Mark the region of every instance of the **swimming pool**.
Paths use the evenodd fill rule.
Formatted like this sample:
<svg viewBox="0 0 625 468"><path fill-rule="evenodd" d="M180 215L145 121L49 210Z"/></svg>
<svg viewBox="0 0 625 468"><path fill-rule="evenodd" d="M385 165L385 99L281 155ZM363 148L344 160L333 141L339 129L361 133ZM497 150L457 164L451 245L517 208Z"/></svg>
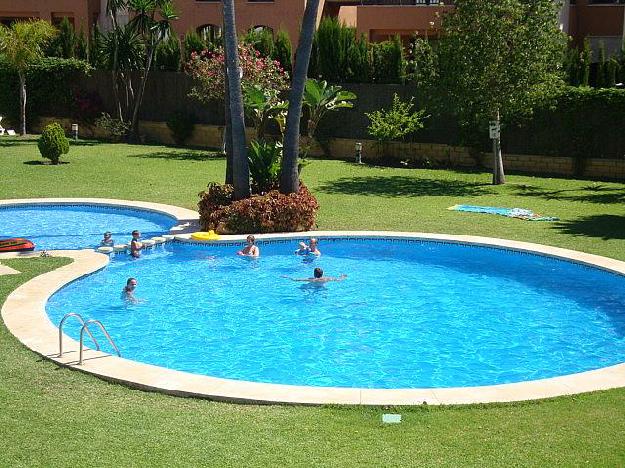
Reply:
<svg viewBox="0 0 625 468"><path fill-rule="evenodd" d="M103 270L68 285L49 299L46 310L55 325L66 312L79 312L104 323L127 359L189 372L238 380L310 386L389 389L462 387L527 381L596 369L625 362L625 277L603 270L540 255L502 249L414 239L322 238L322 258L306 259L293 255L298 239L261 244L262 256L257 261L234 256L237 245L199 245L175 243L153 250L137 261L118 256ZM322 267L328 275L348 274L347 280L320 286L283 279L310 276L314 267ZM139 279L137 296L146 300L144 304L125 305L119 295L127 277ZM66 332L76 339L78 329L69 325Z"/></svg>
<svg viewBox="0 0 625 468"><path fill-rule="evenodd" d="M78 203L74 204L32 204L4 205L0 206L0 238L20 237L29 239L35 243L37 250L66 249L80 249L98 246L104 232L111 231L116 242L123 243L130 241L130 233L137 228L145 238L166 233L177 223L176 218L162 213L134 208Z"/></svg>

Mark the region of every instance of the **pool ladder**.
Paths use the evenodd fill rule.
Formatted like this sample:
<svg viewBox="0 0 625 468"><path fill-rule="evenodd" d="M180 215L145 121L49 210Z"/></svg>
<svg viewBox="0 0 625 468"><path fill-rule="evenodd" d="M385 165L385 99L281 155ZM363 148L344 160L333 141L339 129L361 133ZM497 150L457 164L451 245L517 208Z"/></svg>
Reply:
<svg viewBox="0 0 625 468"><path fill-rule="evenodd" d="M100 349L100 345L91 332L89 328L89 324L94 324L98 326L114 349L120 358L121 354L118 348L103 324L98 320L93 320L93 319L85 321L81 315L76 313L67 313L62 319L59 325L59 357L63 356L63 327L66 321L71 317L75 317L81 324L79 356L78 365L83 365L83 350L84 334L86 332L94 343L98 352Z"/></svg>

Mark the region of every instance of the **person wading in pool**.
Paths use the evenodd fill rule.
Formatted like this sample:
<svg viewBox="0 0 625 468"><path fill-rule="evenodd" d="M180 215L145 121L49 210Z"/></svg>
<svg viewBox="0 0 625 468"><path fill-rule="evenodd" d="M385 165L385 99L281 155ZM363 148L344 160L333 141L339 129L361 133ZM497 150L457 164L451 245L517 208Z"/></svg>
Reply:
<svg viewBox="0 0 625 468"><path fill-rule="evenodd" d="M104 233L103 238L100 243L101 246L112 246L114 245L114 241L112 237L112 232L108 231Z"/></svg>
<svg viewBox="0 0 625 468"><path fill-rule="evenodd" d="M143 244L140 239L141 234L138 230L132 231L132 239L130 245L130 252L131 256L135 258L139 258L141 254L140 252L143 248Z"/></svg>
<svg viewBox="0 0 625 468"><path fill-rule="evenodd" d="M246 241L247 239L247 245L241 250L237 252L237 255L242 256L253 257L257 257L261 254L259 248L255 244L255 237L252 235L248 235Z"/></svg>
<svg viewBox="0 0 625 468"><path fill-rule="evenodd" d="M336 281L342 281L346 279L348 275L342 274L337 277L328 277L322 276L325 274L321 268L315 268L313 274L314 276L310 278L291 278L287 276L282 276L285 278L290 279L293 281L299 282L320 283L324 283Z"/></svg>
<svg viewBox="0 0 625 468"><path fill-rule="evenodd" d="M136 279L131 277L127 281L126 285L122 291L122 299L129 303L135 304L141 302L135 297L134 293L138 283Z"/></svg>

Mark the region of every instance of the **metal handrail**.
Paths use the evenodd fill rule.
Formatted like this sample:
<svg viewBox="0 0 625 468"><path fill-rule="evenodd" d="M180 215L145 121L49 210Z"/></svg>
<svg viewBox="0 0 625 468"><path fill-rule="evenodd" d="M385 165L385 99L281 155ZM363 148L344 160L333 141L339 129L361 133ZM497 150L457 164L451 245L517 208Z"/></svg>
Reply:
<svg viewBox="0 0 625 468"><path fill-rule="evenodd" d="M88 325L91 323L98 325L102 331L109 342L113 347L117 353L120 358L121 354L119 350L109 334L103 324L98 320L91 319L91 320L86 321L81 329L80 336L80 346L78 366L83 364L83 348L84 332L86 331L90 334Z"/></svg>
<svg viewBox="0 0 625 468"><path fill-rule="evenodd" d="M67 313L62 319L59 325L59 357L62 357L63 353L63 327L66 321L71 317L76 317L80 321L81 325L85 326L85 321L81 315L77 313ZM92 334L88 328L87 332L92 340L96 346L96 350L100 350L99 344L95 338Z"/></svg>

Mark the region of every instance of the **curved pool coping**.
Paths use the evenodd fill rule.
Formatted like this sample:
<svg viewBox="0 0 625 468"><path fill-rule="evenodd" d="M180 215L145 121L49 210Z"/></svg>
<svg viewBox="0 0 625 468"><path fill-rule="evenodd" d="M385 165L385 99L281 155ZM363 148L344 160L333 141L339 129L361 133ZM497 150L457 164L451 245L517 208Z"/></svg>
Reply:
<svg viewBox="0 0 625 468"><path fill-rule="evenodd" d="M89 205L105 207L133 209L167 215L175 219L179 223L170 229L170 233L175 234L184 232L197 231L199 216L197 212L192 210L171 205L140 201L135 201L115 199L93 198L39 198L35 199L8 199L0 200L0 208L5 207L14 207L38 205Z"/></svg>
<svg viewBox="0 0 625 468"><path fill-rule="evenodd" d="M517 383L470 387L410 389L371 389L298 386L232 380L188 373L134 361L89 349L85 351L84 365L77 365L79 343L64 334L64 356L58 357L58 328L49 320L45 308L48 298L68 283L104 268L109 263L109 257L91 250L62 250L50 252L55 256L72 258L71 264L37 277L20 286L9 295L1 310L1 315L7 328L19 341L38 354L60 365L92 374L103 379L146 390L181 396L199 397L232 402L248 403L317 405L321 404L370 405L470 404L534 400L621 387L625 387L625 363L595 370L551 378ZM483 237L418 233L365 231L317 231L304 233L258 235L258 240L298 239L306 236L325 237L377 237L447 242L490 247L539 254L571 261L625 275L625 262L571 250L523 242ZM245 236L224 236L218 243L244 240ZM193 242L186 233L175 237L180 242ZM17 254L0 254L0 258L14 258L28 256Z"/></svg>

